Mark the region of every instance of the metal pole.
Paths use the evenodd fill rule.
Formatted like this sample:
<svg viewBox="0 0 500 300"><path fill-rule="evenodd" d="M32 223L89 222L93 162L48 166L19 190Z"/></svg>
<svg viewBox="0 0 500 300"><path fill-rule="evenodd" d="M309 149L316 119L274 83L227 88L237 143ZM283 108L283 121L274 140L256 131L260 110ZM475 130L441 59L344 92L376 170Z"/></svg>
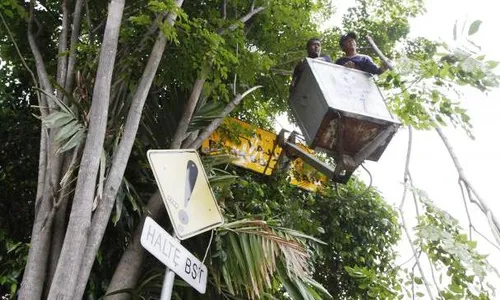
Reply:
<svg viewBox="0 0 500 300"><path fill-rule="evenodd" d="M165 275L161 293L161 300L170 300L172 296L175 274L172 270L167 267L166 269L166 273ZM175 236L174 232L172 235L176 241L180 243L180 240Z"/></svg>

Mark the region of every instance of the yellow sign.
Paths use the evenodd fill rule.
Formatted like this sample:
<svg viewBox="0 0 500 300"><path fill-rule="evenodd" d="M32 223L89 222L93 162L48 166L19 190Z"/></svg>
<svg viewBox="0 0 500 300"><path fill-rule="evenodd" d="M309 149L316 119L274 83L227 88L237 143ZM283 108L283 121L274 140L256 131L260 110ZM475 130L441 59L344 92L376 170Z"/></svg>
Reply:
<svg viewBox="0 0 500 300"><path fill-rule="evenodd" d="M206 140L202 143L202 152L206 154L216 154L222 152L231 154L238 158L232 163L238 166L266 175L271 175L275 167L280 154L283 150L278 144L278 138L276 134L259 128L256 128L247 123L231 118L226 118L223 125ZM300 159L294 159L291 166L290 182L295 185L308 190L315 191L326 178L311 167L307 165ZM307 147L300 145L303 149L312 154L315 152Z"/></svg>
<svg viewBox="0 0 500 300"><path fill-rule="evenodd" d="M194 150L150 150L146 153L154 175L175 232L178 238L183 240L223 224L223 218L211 189L198 153Z"/></svg>
<svg viewBox="0 0 500 300"><path fill-rule="evenodd" d="M226 135L221 129L216 131L206 140L202 143L202 152L207 154L220 152L222 148L227 152L237 158L233 163L238 166L246 168L262 174L271 175L282 149L277 144L277 137L274 133L253 127L247 123L234 119L225 119L224 126L228 132Z"/></svg>

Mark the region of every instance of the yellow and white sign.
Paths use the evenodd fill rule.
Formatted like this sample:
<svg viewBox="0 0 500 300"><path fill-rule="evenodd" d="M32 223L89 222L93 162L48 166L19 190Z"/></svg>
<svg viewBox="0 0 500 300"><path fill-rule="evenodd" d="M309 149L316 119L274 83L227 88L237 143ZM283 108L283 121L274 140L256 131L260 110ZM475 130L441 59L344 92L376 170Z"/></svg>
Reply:
<svg viewBox="0 0 500 300"><path fill-rule="evenodd" d="M183 149L181 150L149 150L147 153L148 159L152 169L176 235L179 239L183 240L223 224L223 218L212 191L198 153L192 149Z"/></svg>

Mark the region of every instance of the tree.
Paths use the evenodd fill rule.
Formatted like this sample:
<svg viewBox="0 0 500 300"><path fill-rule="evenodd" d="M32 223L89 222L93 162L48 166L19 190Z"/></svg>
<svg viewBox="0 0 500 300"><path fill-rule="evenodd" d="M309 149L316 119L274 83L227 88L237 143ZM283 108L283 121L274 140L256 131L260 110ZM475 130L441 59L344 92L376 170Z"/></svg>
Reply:
<svg viewBox="0 0 500 300"><path fill-rule="evenodd" d="M182 1L160 1L138 2L126 7L124 1L110 1L108 8L99 3L76 1L64 1L59 5L32 1L26 4L9 1L2 2L7 20L4 24L9 42L15 42L17 57L10 55L12 66L24 68L33 78L34 89L25 88L30 98L37 97L42 121L38 185L36 199L35 220L31 237L31 246L20 292L20 299L43 297L69 299L81 297L118 193L122 188L122 178L136 135L143 106L152 85L156 88L152 97L163 97L173 91L184 96L175 104L185 112L176 115L172 134L163 142L174 148L181 147L194 109L201 94L212 102L229 103L228 73L238 74L238 60L261 59L249 46L255 30L269 29L271 20L276 22L275 13L294 20L297 28L310 23L310 13L320 9L320 5L305 1L276 3L256 2L249 6L245 1L226 3L211 2L193 3L181 10ZM245 79L233 80L234 104L246 94L236 92L252 83L251 76L240 76ZM153 196L149 202L152 214L160 210L161 200ZM197 45L198 51L187 53L174 45L181 45L182 40L187 45ZM28 25L27 40L31 54L18 45L25 43L23 30ZM304 36L315 28L308 24L295 34ZM174 50L160 63L167 43ZM168 72L174 64L178 70L183 65L186 73ZM270 51L265 44L254 40L255 46ZM117 269L116 275L137 280ZM256 14L271 10L256 21ZM256 70L268 68L263 64L256 64ZM174 22L179 14L181 22L174 28ZM278 26L268 31L276 33L280 30ZM163 71L154 79L158 69ZM234 56L235 45L239 56ZM301 7L309 9L301 13ZM135 265L140 266L139 258Z"/></svg>
<svg viewBox="0 0 500 300"><path fill-rule="evenodd" d="M305 41L312 35L318 35L318 22L327 18L331 11L325 1L290 0L274 1L200 1L164 0L137 1L127 4L122 0L111 0L108 6L99 1L23 2L4 0L0 2L2 9L1 51L9 84L1 92L13 89L15 96L10 102L16 105L24 101L38 106L41 120L38 179L30 250L19 297L23 299L56 298L65 299L82 298L90 276L88 291L95 293L140 290L147 286L143 266L152 266L139 243L142 220L148 214L159 220L165 215L161 199L144 167L144 151L151 147L198 147L201 139L217 127L220 118L238 106L233 114L258 126L268 127L275 113L285 111L290 70L302 54ZM409 41L407 51L393 55L414 54L417 73L388 73L380 83L395 92L390 105L406 124L428 129L445 117L467 125L466 115L444 95L405 89L406 75L432 80L434 85L472 84L481 88L496 84L495 77L489 76L488 68L463 69L465 58L425 56L427 47L436 46L425 41ZM354 243L336 245L337 240L328 242L335 255L316 258L317 266L327 266L331 272L316 271L314 278L325 285L332 295L360 297L388 282L392 284L395 277L379 278L375 287L357 282L381 271L392 276L390 244L396 239L391 211L379 202L376 194L368 193L368 204L356 202L359 206L343 209L358 214L369 207L379 212L382 219L375 218L364 224L350 228L358 242L372 225L392 231L380 249L374 242L379 236L367 236L373 255L352 256L358 250ZM234 257L223 259L225 251L236 251L251 240L252 250L267 241L263 236L271 236L284 245L299 247L298 258L304 249L315 249L314 238L305 238L280 226L303 231L310 236L321 236L320 227L330 234L346 237L318 211L311 212L316 227L294 214L298 211L305 213L312 207L299 207L289 199L297 194L330 210L333 199L323 195L310 196L291 191L287 197L274 197L285 185L269 186L273 202L285 202L287 217L270 224L259 221L235 219L215 234L218 256L209 258L224 264L234 262ZM406 36L409 28L406 19L423 11L420 1L384 2L377 14L372 14L378 2L360 1L344 24L345 29L360 28L362 33L372 33L384 51ZM319 297L321 288L309 276L292 276L282 268L283 264L269 264L266 273L254 272L252 289L247 289L243 276L230 277L228 268L214 271L214 294L227 293L253 297L261 292L279 296L296 291ZM340 28L324 34L326 43L333 50ZM201 256L209 237L203 236L191 242ZM347 189L349 196L365 188L357 182ZM264 214L266 222L281 208L277 206ZM338 222L352 227L352 218L338 218ZM274 282L265 279L272 271L280 274ZM255 204L265 210L267 202L261 199ZM127 293L114 293L113 298L125 298ZM241 225L249 225L251 232L242 232ZM367 268L360 271L355 265L346 264L365 264ZM379 259L385 260L382 266L372 264ZM92 266L101 272L91 272Z"/></svg>

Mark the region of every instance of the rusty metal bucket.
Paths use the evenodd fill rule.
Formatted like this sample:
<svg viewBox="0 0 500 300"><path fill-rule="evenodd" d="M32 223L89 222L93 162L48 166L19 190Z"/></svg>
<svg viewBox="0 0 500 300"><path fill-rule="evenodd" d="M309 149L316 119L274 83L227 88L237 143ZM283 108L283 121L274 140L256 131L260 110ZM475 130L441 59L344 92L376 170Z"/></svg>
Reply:
<svg viewBox="0 0 500 300"><path fill-rule="evenodd" d="M347 179L340 179L346 182L354 169L366 159L377 162L400 125L400 121L388 111L383 96L373 80L370 74L356 70L318 60L307 58L304 69L296 86L292 92L289 100L292 111L309 147L326 153L334 157L339 167L339 177L346 175Z"/></svg>

